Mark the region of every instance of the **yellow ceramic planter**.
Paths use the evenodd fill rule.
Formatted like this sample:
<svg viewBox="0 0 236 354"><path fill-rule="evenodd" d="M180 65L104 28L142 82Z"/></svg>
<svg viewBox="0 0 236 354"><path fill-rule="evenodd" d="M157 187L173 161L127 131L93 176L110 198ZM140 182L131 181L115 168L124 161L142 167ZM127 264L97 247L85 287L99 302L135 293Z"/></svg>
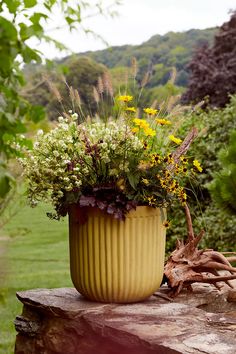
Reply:
<svg viewBox="0 0 236 354"><path fill-rule="evenodd" d="M165 228L163 227L160 209L143 206L129 212L124 221L119 221L95 208L86 208L87 218L81 221L81 213L79 223L77 214L82 212L75 206L71 208L69 219L70 243L70 259L71 277L74 285L77 290L88 299L101 302L107 302L126 303L140 301L148 297L160 287L161 282L163 275L165 248Z"/></svg>

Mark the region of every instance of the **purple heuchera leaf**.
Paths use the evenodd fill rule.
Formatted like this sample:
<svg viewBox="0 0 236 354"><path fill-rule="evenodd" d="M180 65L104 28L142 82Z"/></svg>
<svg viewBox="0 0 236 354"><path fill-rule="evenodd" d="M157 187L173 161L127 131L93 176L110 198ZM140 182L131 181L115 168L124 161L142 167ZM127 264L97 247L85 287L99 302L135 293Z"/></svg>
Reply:
<svg viewBox="0 0 236 354"><path fill-rule="evenodd" d="M103 201L97 201L97 205L100 210L105 210L107 206L107 202Z"/></svg>
<svg viewBox="0 0 236 354"><path fill-rule="evenodd" d="M96 206L96 198L92 196L83 196L83 195L80 197L79 204L81 207L89 206L94 207Z"/></svg>
<svg viewBox="0 0 236 354"><path fill-rule="evenodd" d="M115 219L124 220L125 218L125 216L122 210L120 209L116 209L115 214L114 212L114 217Z"/></svg>
<svg viewBox="0 0 236 354"><path fill-rule="evenodd" d="M126 210L129 211L133 209L137 209L136 208L138 204L137 202L133 201L129 202L126 204Z"/></svg>
<svg viewBox="0 0 236 354"><path fill-rule="evenodd" d="M116 210L116 208L113 204L109 204L107 208L107 213L110 214L114 214Z"/></svg>

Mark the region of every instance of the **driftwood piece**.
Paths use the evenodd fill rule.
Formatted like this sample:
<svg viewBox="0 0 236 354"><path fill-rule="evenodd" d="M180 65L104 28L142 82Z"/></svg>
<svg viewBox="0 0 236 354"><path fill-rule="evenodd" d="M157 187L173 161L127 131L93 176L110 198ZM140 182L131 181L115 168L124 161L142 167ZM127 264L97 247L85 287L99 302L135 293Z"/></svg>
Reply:
<svg viewBox="0 0 236 354"><path fill-rule="evenodd" d="M231 261L235 261L235 257L225 257L225 255L211 249L198 249L198 245L204 234L202 230L199 235L195 236L193 230L191 215L187 204L185 207L185 212L187 223L188 236L186 242L178 240L177 239L176 248L170 256L166 263L164 272L168 285L171 289L171 296L177 296L184 286L185 288L191 287L191 283L200 282L212 284L219 288L220 288L219 282L225 282L229 287L233 288L233 286L230 282L230 280L236 279L236 269L230 263ZM225 274L221 274L223 270Z"/></svg>
<svg viewBox="0 0 236 354"><path fill-rule="evenodd" d="M198 134L198 130L194 126L185 138L181 145L179 146L173 154L173 157L175 164L179 162L181 156L185 154L188 150L190 146L193 141L197 136Z"/></svg>

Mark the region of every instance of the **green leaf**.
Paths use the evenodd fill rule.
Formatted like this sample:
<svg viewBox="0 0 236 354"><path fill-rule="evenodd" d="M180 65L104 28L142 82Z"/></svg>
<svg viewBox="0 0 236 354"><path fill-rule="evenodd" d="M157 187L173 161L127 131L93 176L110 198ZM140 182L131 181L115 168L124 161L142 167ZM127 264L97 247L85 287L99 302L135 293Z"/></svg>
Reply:
<svg viewBox="0 0 236 354"><path fill-rule="evenodd" d="M68 16L65 17L66 22L70 25L76 21L72 18Z"/></svg>
<svg viewBox="0 0 236 354"><path fill-rule="evenodd" d="M40 62L42 61L40 56L37 52L37 51L30 48L29 46L25 45L22 48L22 53L23 59L25 63L32 63L30 62L34 61L38 63L42 63Z"/></svg>
<svg viewBox="0 0 236 354"><path fill-rule="evenodd" d="M18 8L21 3L21 1L17 0L6 0L4 1L6 5L8 8L9 12L15 14Z"/></svg>
<svg viewBox="0 0 236 354"><path fill-rule="evenodd" d="M0 17L0 29L1 27L0 34L0 38L5 42L8 40L16 41L17 39L17 31L15 27L12 23L1 16ZM2 43L1 44L2 46Z"/></svg>
<svg viewBox="0 0 236 354"><path fill-rule="evenodd" d="M37 12L39 13L35 13L28 19L34 24L39 24L39 23L42 18L46 20L47 18L48 20L48 16L46 14L42 13L41 13Z"/></svg>
<svg viewBox="0 0 236 354"><path fill-rule="evenodd" d="M0 172L0 198L4 198L9 192L11 189L13 181L14 183L14 178L7 172L3 169L1 169Z"/></svg>
<svg viewBox="0 0 236 354"><path fill-rule="evenodd" d="M56 48L60 50L68 50L69 48L67 46L60 42L47 35L43 34L42 33L41 39L43 39L48 43L53 43Z"/></svg>
<svg viewBox="0 0 236 354"><path fill-rule="evenodd" d="M20 30L19 33L22 40L24 41L30 38L32 34L29 30L28 26L27 26L23 23L19 23Z"/></svg>
<svg viewBox="0 0 236 354"><path fill-rule="evenodd" d="M20 29L20 35L22 40L25 41L31 37L35 36L40 38L40 40L43 33L43 27L38 23L34 24L30 26L26 26L24 23L20 23L19 25Z"/></svg>
<svg viewBox="0 0 236 354"><path fill-rule="evenodd" d="M37 0L24 0L24 4L26 8L30 8L35 6L37 4Z"/></svg>
<svg viewBox="0 0 236 354"><path fill-rule="evenodd" d="M138 182L139 182L139 175L127 174L128 180L133 189L135 189L136 190Z"/></svg>
<svg viewBox="0 0 236 354"><path fill-rule="evenodd" d="M28 119L34 122L35 123L37 123L45 118L45 111L44 107L37 105L33 106L31 106L27 115L27 119Z"/></svg>

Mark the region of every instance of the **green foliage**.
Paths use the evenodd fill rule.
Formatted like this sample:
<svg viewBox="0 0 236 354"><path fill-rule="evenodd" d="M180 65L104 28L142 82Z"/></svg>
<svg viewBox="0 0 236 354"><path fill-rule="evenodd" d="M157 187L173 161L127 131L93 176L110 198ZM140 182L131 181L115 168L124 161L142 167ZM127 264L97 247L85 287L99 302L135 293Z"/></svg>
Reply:
<svg viewBox="0 0 236 354"><path fill-rule="evenodd" d="M98 64L91 59L86 57L81 58L73 56L62 64L56 64L48 66L37 66L33 65L29 66L25 69L25 74L27 78L27 84L24 91L24 94L28 99L32 105L40 105L43 106L47 114L48 120L55 120L58 116L64 112L67 112L71 109L76 107L78 110L78 100L82 100L80 101L84 116L93 114L97 107L94 98L93 89L97 86L99 77L102 77L106 69L103 65ZM77 100L73 96L72 91L78 91ZM38 110L40 106L36 106Z"/></svg>
<svg viewBox="0 0 236 354"><path fill-rule="evenodd" d="M100 115L97 111L95 116L85 116L86 120L81 120L77 113L64 113L65 117L60 116L58 125L48 133L39 132L32 151L28 151L26 158L21 160L28 183L28 196L32 206L36 206L39 201L50 201L54 207L56 212L55 219L66 215L71 203L76 203L79 207L88 206L97 207L119 219L124 219L126 213L136 205L149 205L155 207L165 207L177 199L182 205L186 200L186 194L182 186L187 174L191 176L195 161L189 159L187 165L185 161L174 162L173 155L182 140L174 136L179 126L179 120L175 115L174 111L176 107L165 104L169 108L162 111L152 108L134 107L135 98L129 95L122 95L114 98L115 105L119 108L118 117ZM135 118L138 108L142 113L143 119ZM103 99L101 83L99 98Z"/></svg>
<svg viewBox="0 0 236 354"><path fill-rule="evenodd" d="M68 57L53 65L54 74L52 74L52 64L49 69L44 65L26 65L25 72L27 79L27 86L24 91L27 98L33 104L41 103L46 108L47 114L50 119L54 119L58 114L64 110L62 106L49 91L45 82L43 83L42 77L50 71L50 80L52 80L62 97L65 110L71 108L71 101L68 97L68 89L60 78L62 71L68 84L78 90L84 104L83 109L90 114L94 113L95 107L92 97L92 86L95 86L99 76L108 68L111 76L114 92L124 91L127 86L131 87L134 78L130 79L130 73L131 69L130 64L132 56L137 59L138 72L135 79L135 84L138 91L142 85L142 80L148 72L148 81L145 88L145 92L140 98L143 105L150 105L156 100L159 102L168 99L170 96L182 93L187 81L187 73L185 69L185 64L190 58L194 47L201 43L210 42L216 29L209 29L207 30L193 30L183 33L169 33L163 36L158 35L153 37L148 41L139 46L127 46L115 47L100 51L90 52L76 56ZM174 64L177 68L177 76L174 84L169 81ZM134 95L138 92L133 88L131 93Z"/></svg>
<svg viewBox="0 0 236 354"><path fill-rule="evenodd" d="M22 87L25 83L24 76L22 69L22 64L37 63L41 63L43 54L36 49L30 46L28 41L32 39L53 43L57 48L61 49L66 47L61 43L56 41L45 33L44 26L56 8L59 8L64 17L64 22L61 26L65 25L71 30L77 28L81 21L81 11L85 9L93 9L93 6L86 2L78 0L72 2L68 0L46 0L42 2L38 0L1 0L0 5L0 89L1 94L0 99L0 159L1 169L5 168L5 162L19 154L13 146L19 144L18 137L18 133L26 133L26 123L28 119L37 122L44 118L44 110L37 105L34 108L20 92ZM9 190L9 181L6 173L1 172L0 179L1 195L6 195ZM98 13L103 13L103 7L101 2L97 8ZM113 13L112 5L105 10L108 15ZM113 3L119 3L119 0Z"/></svg>
<svg viewBox="0 0 236 354"><path fill-rule="evenodd" d="M9 192L12 186L13 183L14 185L14 179L10 173L8 173L6 169L4 164L2 162L2 165L0 165L0 209L1 207L1 200L5 198L5 197Z"/></svg>
<svg viewBox="0 0 236 354"><path fill-rule="evenodd" d="M227 251L235 251L236 222L234 216L227 215L223 209L218 207L212 199L207 188L207 184L211 182L214 174L221 170L221 165L218 156L223 147L228 146L231 132L236 129L236 96L231 96L231 102L223 109L211 109L207 111L201 111L198 113L192 113L191 116L187 116L182 129L187 132L192 125L199 127L199 137L192 145L189 151L189 154L196 157L202 163L203 171L198 177L199 183L189 183L189 202L195 231L196 235L201 229L205 229L206 233L202 242L204 247ZM172 227L169 231L169 238L167 243L169 252L174 249L175 238L183 238L186 234L186 225L184 221L184 211L179 209L176 205L169 216L172 220Z"/></svg>
<svg viewBox="0 0 236 354"><path fill-rule="evenodd" d="M137 58L139 69L138 79L140 82L147 71L151 71L151 79L149 83L149 87L159 86L157 85L165 84L169 77L172 67L175 66L178 72L176 84L180 86L186 86L187 82L187 74L185 66L190 60L194 49L204 43L212 43L214 35L216 31L215 27L210 29L200 30L190 30L186 32L170 32L162 36L160 35L156 35L146 42L140 45L133 46L129 45L121 46L93 52L87 52L81 55L89 56L97 62L105 65L109 68L122 67L128 67L130 63L130 59L133 57Z"/></svg>
<svg viewBox="0 0 236 354"><path fill-rule="evenodd" d="M218 206L231 214L236 215L236 130L234 130L230 136L229 146L219 153L219 161L222 169L214 174L214 178L208 187L210 191L213 198Z"/></svg>
<svg viewBox="0 0 236 354"><path fill-rule="evenodd" d="M72 287L69 271L69 256L67 230L68 225L66 220L54 222L44 217L45 213L51 209L46 205L41 205L37 208L33 209L26 205L26 199L21 202L21 206L7 224L4 229L1 229L0 236L5 236L6 240L0 239L1 256L0 261L0 345L0 354L10 354L14 352L14 345L16 334L14 326L14 321L17 315L21 314L22 310L22 304L16 300L16 292L18 291L36 288ZM13 203L18 203L15 199Z"/></svg>

